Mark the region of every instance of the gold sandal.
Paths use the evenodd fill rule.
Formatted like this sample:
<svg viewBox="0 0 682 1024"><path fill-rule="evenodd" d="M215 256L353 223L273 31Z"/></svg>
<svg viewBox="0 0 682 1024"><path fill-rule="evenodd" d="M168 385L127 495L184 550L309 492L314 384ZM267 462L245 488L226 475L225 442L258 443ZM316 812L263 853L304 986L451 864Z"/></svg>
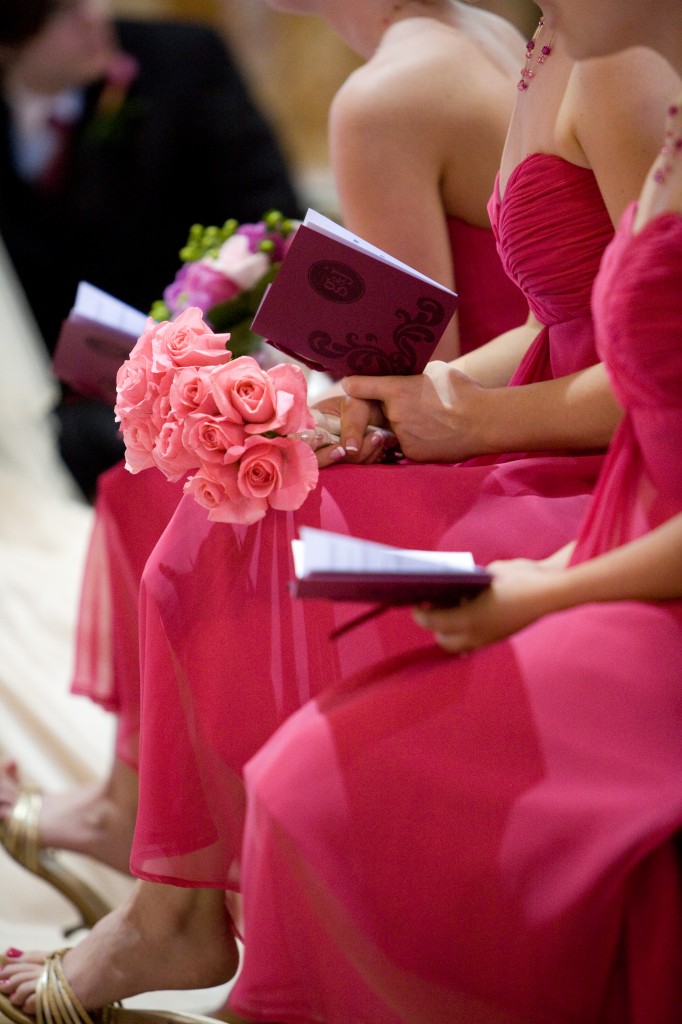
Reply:
<svg viewBox="0 0 682 1024"><path fill-rule="evenodd" d="M69 949L62 949L48 955L36 987L36 1015L31 1016L16 1008L5 995L0 993L0 1024L217 1024L211 1018L195 1014L139 1009L128 1009L117 1003L108 1005L102 1009L91 1013L85 1010L64 974L62 959ZM0 955L0 965L18 962Z"/></svg>
<svg viewBox="0 0 682 1024"><path fill-rule="evenodd" d="M82 927L90 927L110 912L111 908L92 888L58 860L51 849L39 846L38 837L38 823L43 797L36 787L23 787L10 815L0 823L0 843L11 857L24 868L47 882L60 892L81 914L82 922L64 931L66 936Z"/></svg>

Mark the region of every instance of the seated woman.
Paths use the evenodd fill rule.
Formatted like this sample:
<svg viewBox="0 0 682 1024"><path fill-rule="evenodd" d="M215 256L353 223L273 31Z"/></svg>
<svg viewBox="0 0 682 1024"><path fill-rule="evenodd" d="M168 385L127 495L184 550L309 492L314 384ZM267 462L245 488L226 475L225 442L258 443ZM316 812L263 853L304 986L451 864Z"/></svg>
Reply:
<svg viewBox="0 0 682 1024"><path fill-rule="evenodd" d="M678 456L682 430L682 96L669 108L662 153L649 174L639 204L629 206L601 268L594 295L597 342L624 413L576 544L542 562L497 562L488 593L455 609L417 609L415 616L441 646L383 661L293 715L246 767L247 818L241 881L245 912L245 959L230 1004L249 1020L336 1024L344 1022L479 1021L488 1024L679 1024L682 1005L682 866L679 839L682 822L682 478ZM615 47L649 42L668 54L682 73L682 9L672 0L621 0L614 4L552 0L546 7L576 57L591 57Z"/></svg>
<svg viewBox="0 0 682 1024"><path fill-rule="evenodd" d="M257 573L258 559L271 566L291 533L293 516L273 514L254 528L222 531L242 556L242 575L232 571L230 546L217 544L215 528L186 511L194 507L184 500L145 572L141 803L137 823L132 869L147 881L140 882L127 906L118 909L93 929L89 936L63 959L63 974L59 982L61 995L77 996L87 1009L145 989L207 984L224 980L236 961L223 891L240 887L240 851L246 802L241 775L247 757L266 741L279 721L302 704L308 690L322 691L324 674L335 683L340 678L347 706L353 711L353 699L377 700L376 715L354 716L347 735L348 761L331 750L327 776L304 777L298 761L292 765L293 787L287 786L287 756L278 780L265 770L280 743L288 747L286 728L253 765L254 815L249 824L248 850L254 852L246 866L247 957L257 959L250 982L238 983L234 1005L261 1020L365 1019L387 1024L397 1014L397 1019L452 1020L458 963L450 954L452 943L463 943L462 963L479 963L479 956L466 958L472 949L480 955L481 976L462 982L465 993L471 996L461 1020L473 1020L472 1009L479 999L479 1010L489 997L484 984L513 991L496 1016L479 1018L509 1022L517 1009L530 1014L530 1020L584 1020L579 1011L580 986L562 996L565 989L550 957L541 957L558 925L553 918L546 929L540 926L561 891L555 877L570 876L562 859L534 900L531 892L519 928L539 922L535 943L524 945L534 958L518 959L515 955L514 900L500 893L493 870L483 870L479 888L466 876L467 884L457 891L463 913L452 923L451 884L445 898L440 887L430 896L428 880L421 884L421 860L426 866L422 874L452 871L461 859L466 870L499 862L485 856L510 830L503 818L505 804L527 784L530 816L523 819L520 841L510 834L512 873L524 877L529 873L520 853L527 850L534 834L534 789L546 768L540 744L533 744L534 721L528 715L528 696L514 688L515 674L526 670L523 660L514 661L514 648L498 647L455 664L465 674L453 697L452 662L420 640L405 652L408 620L400 616L402 632L387 630L383 640L395 635L397 644L386 652L405 665L405 715L399 686L379 686L387 667L383 663L383 648L371 630L385 631L385 621L363 626L364 634L355 631L335 650L320 631L315 644L294 648L297 627L307 613L300 605L288 604L271 576L268 597L281 617L271 633L266 599L255 606L264 613L253 618L254 593L262 579ZM573 67L558 43L531 88L545 80L547 93L561 107L565 93L572 98L562 112L572 114L567 124L580 127L582 138L603 139L604 124L618 124L617 120L602 119L598 101L606 101L608 89L594 89L596 82L618 87L618 95L609 97L613 104L622 99L622 84L647 82L647 75L624 74L635 65L642 71L652 56L632 51L624 56ZM370 921L371 928L388 942L408 941L414 930L409 893L397 899L398 885L404 881L403 859L410 856L413 817L416 820L414 882L428 908L418 905L419 938L427 952L411 949L397 961L417 966L417 986L406 973L400 977L373 934L368 937L353 923L353 912L373 914L369 880L356 899L350 880L338 895L351 893L352 906L344 906L330 893L336 878L357 864L364 885L362 862L338 840L343 853L328 875L314 861L318 849L322 858L328 856L325 828L342 832L347 821L360 850L372 852L373 881L383 900L388 888L392 891L385 913L383 908ZM642 485L643 504L632 504L634 520L630 522L627 511L619 521L618 513L623 505L617 474L624 449L627 454L633 423L626 417L614 453L615 469L607 469L605 496L600 491L590 520L600 537L593 538L592 526L583 536L574 557L575 563L616 544L679 512L680 494L678 477L670 491L664 475ZM602 607L626 654L619 653L627 671L642 676L640 616L656 624L652 650L665 688L666 681L680 679L679 620L675 604L664 607L622 604ZM597 597L651 597L655 599L678 596L674 588L681 568L674 549L670 558L673 584L668 577L657 588L643 570L644 592L617 576L622 552L575 567L563 577L550 570L532 573L533 580L549 580L552 596L567 592L555 580L569 580L568 594L575 601L596 596L588 585L591 574L613 566L614 577L606 578L610 590L598 589ZM634 278L651 288L651 309L638 290L639 314L653 318L656 311L657 331L654 340L668 356L669 330L675 336L682 315L674 302L670 303L672 326L665 321L669 284L667 273L661 273L661 260L645 251L644 266L633 265ZM370 531L379 531L374 517L363 520L362 511L372 511L361 486L345 496L345 505L335 505L335 481L345 477L345 468L327 473L313 515L304 516L311 503L304 505L296 520L314 520L322 508L322 525L334 527L329 520L344 514L352 533L358 522ZM552 623L547 672L560 678L565 663L570 666L569 679L579 678L591 656L601 665L602 641L597 636L593 649L580 632L581 647L564 641L563 617L549 618L518 637L521 644L545 623ZM410 480L413 469L424 474L424 492L415 514L411 512L411 530L404 526L402 535L416 543L434 498L434 483L440 473L457 478L469 470L456 466L349 468L347 473L371 479L375 472ZM12 956L12 966L4 966L4 991L10 995L16 1020L17 1006L30 1013L36 1009L36 980L44 969L42 953ZM429 797L433 779L441 778L445 742L452 757L461 755L468 772L452 771L449 765L446 777L454 793L454 824L447 824L461 841L455 857L447 841L433 838L439 803ZM552 151L542 160L544 170L561 168L564 206L575 188L594 220L596 203L590 174ZM341 948L359 935L355 951L367 978L351 977L330 938L320 942L320 959L312 948L322 927L308 914L308 894L327 908L334 942ZM517 626L542 613L542 584L521 591L517 584L504 604L504 588L500 600L506 616L517 614ZM369 782L384 773L391 792L405 786L405 801L396 798L405 829L379 830L386 821L384 790L376 798ZM568 893L568 909L559 904L560 923L566 923L566 941L557 943L577 956L590 933L590 919L570 917L572 890ZM285 826L287 806L318 831L302 838L292 825L292 846L290 850L287 833L268 817L267 787L273 790L273 804L281 793L280 817ZM548 1015L544 1003L533 1006L534 987L514 1004L528 972L547 970L546 998L552 1009L564 998L568 1008ZM632 553L646 564L653 560L662 534L656 530L626 551L626 578L628 581L638 578L628 570ZM553 700L544 672L538 675L537 700L548 694L536 713L556 718L562 706ZM643 336L637 311L614 306L619 339L632 319L635 336ZM276 869L279 839L286 852L282 856L286 885L281 897L291 903L277 904L277 875L268 875L270 862ZM608 704L595 709L595 721L620 722L622 702L611 694ZM569 704L579 714L583 700L589 716L591 706L600 697L599 677ZM320 765L327 772L327 734L297 755L304 761L320 753ZM332 992L328 992L322 951L329 948L340 966ZM261 957L258 948L281 926L286 931L275 956ZM572 841L577 843L584 832L574 833L567 818L554 846L560 853ZM353 669L379 664L377 684L360 688L365 679L352 676ZM397 780L402 764L413 765L415 753L424 754L421 782L414 787L408 767ZM346 705L334 689L320 702L332 709L336 703L341 733ZM308 718L323 714L313 702L290 724L304 732ZM491 671L471 680L477 684L467 687L465 675L480 657ZM506 527L504 516L513 515L515 506L500 496L500 518L491 525L499 531ZM620 664L611 647L604 645L603 672L607 677ZM357 786L336 789L342 767L357 771ZM504 577L487 598L471 606L486 618L486 600L496 605ZM661 417L661 452L676 423L665 412ZM262 821L267 844L262 859L258 847L261 798L265 809ZM462 726L449 726L446 711L463 706ZM663 382L654 401L664 408L673 404ZM280 676L277 643L282 650L282 660L291 659L292 673ZM374 738L387 732L394 738L375 755ZM590 102L584 108L571 105L579 100L580 86L589 87ZM604 279L606 296L622 297L611 276ZM611 733L600 736L602 743L593 756L603 762ZM571 791L559 788L558 806L571 808ZM671 668L665 669L661 651L670 657L666 640L675 640ZM636 750L638 705L627 738ZM640 464L628 469L628 479L637 493ZM569 763L578 775L585 760L589 762L590 748L583 745L583 761ZM591 622L601 622L593 605L584 616L588 630ZM286 930L287 915L300 922L302 933ZM598 1011L592 1012L593 991L584 1002L592 1016L584 1019L599 1021ZM412 683L413 676L427 683L433 674L434 692ZM614 932L601 936L604 950L613 949ZM660 713L647 692L641 701L652 713ZM38 999L51 998L55 993L46 985L40 985ZM546 226L525 225L533 240ZM477 750L482 745L483 755L488 756L490 769L483 760L480 775ZM649 791L643 790L644 804L654 820ZM454 519L458 500L456 481L451 487ZM436 922L433 939L427 942L431 911ZM531 114L545 113L545 102L528 107ZM654 757L655 778L668 778ZM670 702L659 710L670 726ZM556 755L561 763L564 737L559 737ZM608 151L594 149L600 167ZM552 135L554 123L547 112L545 128ZM319 621L324 629L333 619L320 613ZM628 281L618 260L619 285ZM409 1002L414 991L426 1010ZM502 703L504 713L496 723L493 712ZM311 929L311 949L304 945L307 927ZM288 996L282 994L280 978L289 983ZM599 972L598 957L584 958ZM494 784L484 785L486 771L494 775ZM429 849L422 856L420 843L429 838ZM254 890L260 885L268 897L260 899ZM362 777L365 756L372 772ZM614 161L617 170L624 171L627 161ZM297 949L301 949L300 971L296 975ZM298 900L298 884L309 891ZM477 914L483 914L479 941ZM444 850L443 865L437 865L439 851ZM297 858L296 839L305 853ZM361 813L367 806L370 827ZM656 66L657 82L665 65ZM268 923L268 907L277 919ZM463 904L470 895L471 914ZM638 628L620 629L625 621ZM493 908L485 918L486 900ZM662 280L667 302L661 302ZM532 92L522 95L520 102L531 98ZM554 288L565 294L553 276ZM474 851L468 857L468 836ZM665 467L653 461L653 471ZM649 117L642 128L647 137ZM574 200L573 212L583 208ZM391 759L399 769L393 776ZM605 320L603 334L612 328ZM332 808L328 819L322 807ZM472 702L469 715L464 702ZM374 851L381 850L380 865Z"/></svg>
<svg viewBox="0 0 682 1024"><path fill-rule="evenodd" d="M335 99L329 130L334 173L346 224L357 233L462 294L458 315L442 341L441 358L469 350L527 319L527 305L519 289L506 274L496 250L486 208L513 107L515 78L523 38L506 20L461 4L423 0L384 20L385 0L366 1L359 5L289 4L291 9L321 14L368 61L350 77ZM83 587L73 692L88 695L119 716L116 747L110 775L99 785L44 797L22 792L17 766L5 763L0 779L0 817L9 823L0 837L9 850L25 863L34 865L41 849L50 846L85 853L121 870L127 870L137 804L137 748L139 727L138 590L144 563L176 508L182 485L169 485L155 469L133 477L120 465L99 477L95 522ZM47 872L76 904L89 925L102 915L102 905L96 894ZM421 38L418 49L399 22L413 11L423 16L410 22Z"/></svg>

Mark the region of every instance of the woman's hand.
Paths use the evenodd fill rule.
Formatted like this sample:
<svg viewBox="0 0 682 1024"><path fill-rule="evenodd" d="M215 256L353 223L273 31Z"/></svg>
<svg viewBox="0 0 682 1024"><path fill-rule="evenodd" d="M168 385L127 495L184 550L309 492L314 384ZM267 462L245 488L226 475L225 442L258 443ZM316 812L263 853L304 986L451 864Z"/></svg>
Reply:
<svg viewBox="0 0 682 1024"><path fill-rule="evenodd" d="M300 438L310 445L315 452L320 469L343 462L357 464L373 464L382 460L388 450L395 447L396 441L394 435L389 431L377 426L366 426L359 443L355 442L351 445L345 444L341 435L341 422L338 415L322 412L319 405L311 410L316 421L316 427L299 434Z"/></svg>
<svg viewBox="0 0 682 1024"><path fill-rule="evenodd" d="M433 632L435 641L451 654L473 650L509 636L555 609L552 600L554 585L563 572L551 567L551 560L536 562L526 559L493 562L488 567L494 577L491 586L475 598L452 608L420 607L414 609L415 622Z"/></svg>
<svg viewBox="0 0 682 1024"><path fill-rule="evenodd" d="M486 420L482 405L491 393L450 364L434 360L428 364L422 374L413 376L349 377L343 381L344 390L353 399L379 403L383 415L398 439L400 448L405 456L418 462L440 462L457 461L487 451L483 430ZM346 427L342 412L342 425Z"/></svg>

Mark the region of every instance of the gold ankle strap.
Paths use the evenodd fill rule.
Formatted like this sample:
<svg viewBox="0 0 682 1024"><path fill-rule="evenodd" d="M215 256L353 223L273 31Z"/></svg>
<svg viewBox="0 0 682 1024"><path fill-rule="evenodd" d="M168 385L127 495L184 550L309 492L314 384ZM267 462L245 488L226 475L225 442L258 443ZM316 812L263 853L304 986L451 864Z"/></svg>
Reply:
<svg viewBox="0 0 682 1024"><path fill-rule="evenodd" d="M100 1017L95 1018L87 1012L73 990L64 973L62 963L62 956L68 950L62 950L51 953L47 958L36 987L36 1012L37 1024L100 1024Z"/></svg>
<svg viewBox="0 0 682 1024"><path fill-rule="evenodd" d="M33 787L25 787L21 792L9 816L4 823L4 844L8 853L25 866L29 871L37 872L39 868L39 861L38 822L42 801L42 796L39 790Z"/></svg>

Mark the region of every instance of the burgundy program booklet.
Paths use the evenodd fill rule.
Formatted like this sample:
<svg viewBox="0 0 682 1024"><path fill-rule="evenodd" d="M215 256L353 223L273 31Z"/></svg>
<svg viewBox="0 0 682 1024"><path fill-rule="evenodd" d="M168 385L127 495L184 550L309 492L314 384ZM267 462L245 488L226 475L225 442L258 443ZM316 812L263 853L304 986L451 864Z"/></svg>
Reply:
<svg viewBox="0 0 682 1024"><path fill-rule="evenodd" d="M357 602L378 602L384 605L415 604L426 602L447 606L457 604L460 599L472 597L490 585L492 577L488 571L476 565L469 552L439 552L402 549L310 528L304 527L300 531L300 539L292 542L296 579L289 585L294 596Z"/></svg>
<svg viewBox="0 0 682 1024"><path fill-rule="evenodd" d="M277 275L265 294L253 322L253 330L276 348L318 370L325 370L338 378L345 375L417 374L422 371L456 310L458 295L362 240L311 209L299 227Z"/></svg>
<svg viewBox="0 0 682 1024"><path fill-rule="evenodd" d="M78 287L75 303L68 317L63 323L53 359L53 370L56 376L80 394L102 400L113 405L116 399L116 380L117 372L145 327L147 316L86 282L81 282Z"/></svg>

